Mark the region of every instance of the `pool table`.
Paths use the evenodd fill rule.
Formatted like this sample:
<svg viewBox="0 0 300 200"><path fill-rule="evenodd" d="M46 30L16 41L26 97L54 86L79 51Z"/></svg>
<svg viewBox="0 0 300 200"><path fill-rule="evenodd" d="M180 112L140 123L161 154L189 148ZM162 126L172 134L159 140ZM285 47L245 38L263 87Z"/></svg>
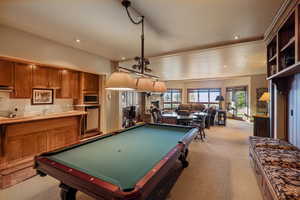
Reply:
<svg viewBox="0 0 300 200"><path fill-rule="evenodd" d="M174 125L156 124L147 123L96 138L62 149L53 152L45 153L35 158L35 168L40 176L50 175L60 181L61 193L61 199L66 200L72 200L76 199L76 193L78 190L87 194L94 198L99 199L121 200L146 199L155 187L174 165L177 161L181 162L184 168L189 165L186 159L188 152L188 146L197 134L198 130L192 127Z"/></svg>

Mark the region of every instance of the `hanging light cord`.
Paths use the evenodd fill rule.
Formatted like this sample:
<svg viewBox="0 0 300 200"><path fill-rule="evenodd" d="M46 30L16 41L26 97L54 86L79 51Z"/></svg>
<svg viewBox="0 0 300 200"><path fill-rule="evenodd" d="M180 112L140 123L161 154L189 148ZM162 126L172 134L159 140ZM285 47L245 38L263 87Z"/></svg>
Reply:
<svg viewBox="0 0 300 200"><path fill-rule="evenodd" d="M145 72L145 65L144 48L144 16L139 16L142 18L138 21L135 21L131 15L129 11L129 7L131 6L131 2L128 0L123 0L122 3L122 4L126 9L127 14L131 22L136 25L142 24L142 28L141 41L141 51L140 64L141 74L144 74Z"/></svg>
<svg viewBox="0 0 300 200"><path fill-rule="evenodd" d="M141 19L139 21L135 21L132 17L127 6L126 8L125 6L127 14L129 18L133 24L138 25L143 22L144 18L144 16L140 16Z"/></svg>

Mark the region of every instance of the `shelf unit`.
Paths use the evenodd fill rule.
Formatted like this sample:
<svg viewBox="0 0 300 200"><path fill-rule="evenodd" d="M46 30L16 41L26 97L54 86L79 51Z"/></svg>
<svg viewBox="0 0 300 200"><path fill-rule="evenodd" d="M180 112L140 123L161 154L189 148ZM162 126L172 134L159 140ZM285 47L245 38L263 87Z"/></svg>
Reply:
<svg viewBox="0 0 300 200"><path fill-rule="evenodd" d="M298 15L298 11L300 8L299 4L291 13L283 23L278 30L274 37L268 45L267 43L267 64L268 80L272 79L291 75L291 72L296 72L299 67L299 55L297 55L299 46L298 42L298 38L300 34L298 30L299 24L297 24L300 20L300 16Z"/></svg>
<svg viewBox="0 0 300 200"><path fill-rule="evenodd" d="M277 36L275 36L271 42L267 47L267 51L268 67L268 76L270 76L277 73L277 59L278 55L277 50Z"/></svg>
<svg viewBox="0 0 300 200"><path fill-rule="evenodd" d="M300 0L286 0L276 15L272 23L265 34L265 39L267 47L267 68L269 84L270 101L269 105L270 127L270 132L272 136L294 142L294 140L291 141L290 134L294 136L296 132L300 132L297 128L290 128L291 126L295 127L296 121L296 114L297 106L300 102L293 97L298 95L298 89L293 86L297 84L297 76L300 72L300 41L299 43L300 35Z"/></svg>

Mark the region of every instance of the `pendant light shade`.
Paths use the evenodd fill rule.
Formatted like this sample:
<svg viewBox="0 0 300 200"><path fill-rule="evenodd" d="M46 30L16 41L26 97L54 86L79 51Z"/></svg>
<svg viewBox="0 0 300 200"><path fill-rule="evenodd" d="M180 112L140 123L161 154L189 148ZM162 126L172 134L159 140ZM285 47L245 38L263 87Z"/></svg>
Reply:
<svg viewBox="0 0 300 200"><path fill-rule="evenodd" d="M163 93L167 91L167 88L164 82L158 81L157 80L154 84L154 92L159 92Z"/></svg>
<svg viewBox="0 0 300 200"><path fill-rule="evenodd" d="M128 91L135 90L135 82L134 80L128 73L124 72L113 72L107 81L106 84L106 88L107 90L111 90Z"/></svg>
<svg viewBox="0 0 300 200"><path fill-rule="evenodd" d="M153 80L149 78L142 77L138 79L137 78L136 85L136 89L140 92L152 92L154 89L153 84Z"/></svg>

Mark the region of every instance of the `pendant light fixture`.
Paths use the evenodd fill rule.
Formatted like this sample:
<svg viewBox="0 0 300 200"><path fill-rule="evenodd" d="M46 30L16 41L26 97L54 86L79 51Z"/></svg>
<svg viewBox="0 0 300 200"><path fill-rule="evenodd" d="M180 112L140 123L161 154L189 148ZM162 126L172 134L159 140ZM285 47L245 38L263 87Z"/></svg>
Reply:
<svg viewBox="0 0 300 200"><path fill-rule="evenodd" d="M150 63L149 59L144 57L144 48L145 50L144 43L144 16L139 16L139 20L137 22L131 15L129 9L131 6L131 2L128 0L122 0L122 4L125 8L128 16L130 20L133 24L137 25L142 24L141 41L141 53L140 57L135 57L136 64L132 66L133 70L128 69L120 67L118 68L130 72L135 73L140 75L141 77L135 80L131 78L129 74L124 72L115 72L112 74L107 82L106 89L123 91L136 89L137 91L144 92L164 92L167 90L164 82L157 82L159 81L154 82L152 78L160 78L146 73L144 72L149 72L153 71L149 67Z"/></svg>
<svg viewBox="0 0 300 200"><path fill-rule="evenodd" d="M167 88L164 82L159 81L155 81L157 82L154 82L154 90L152 91L156 92L165 93L167 90Z"/></svg>
<svg viewBox="0 0 300 200"><path fill-rule="evenodd" d="M135 80L128 74L130 73L124 72L113 72L109 78L106 83L106 89L109 90L127 91L130 91L135 90L136 86L135 84Z"/></svg>
<svg viewBox="0 0 300 200"><path fill-rule="evenodd" d="M136 83L136 87L137 91L142 92L152 92L154 91L153 80L151 78L145 77L141 77L137 79Z"/></svg>

